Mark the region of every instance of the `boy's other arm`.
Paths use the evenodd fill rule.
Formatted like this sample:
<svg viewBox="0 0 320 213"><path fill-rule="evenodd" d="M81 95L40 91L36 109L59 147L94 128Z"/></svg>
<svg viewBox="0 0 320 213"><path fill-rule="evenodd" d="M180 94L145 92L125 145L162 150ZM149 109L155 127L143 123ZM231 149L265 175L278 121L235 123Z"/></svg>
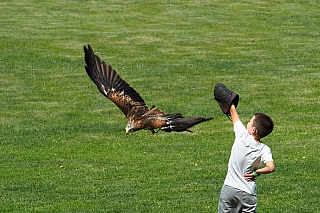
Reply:
<svg viewBox="0 0 320 213"><path fill-rule="evenodd" d="M274 161L269 161L265 163L265 167L257 170L255 171L259 174L268 174L274 171L275 169Z"/></svg>
<svg viewBox="0 0 320 213"><path fill-rule="evenodd" d="M230 108L230 112L233 125L234 123L235 125L236 121L240 120L240 119L235 106L234 105L233 103Z"/></svg>
<svg viewBox="0 0 320 213"><path fill-rule="evenodd" d="M265 163L265 167L258 169L255 171L258 175L263 174L268 174L274 171L275 170L275 166L273 161L269 161ZM244 174L244 177L247 182L249 182L253 181L256 177L254 173L249 173L251 174Z"/></svg>

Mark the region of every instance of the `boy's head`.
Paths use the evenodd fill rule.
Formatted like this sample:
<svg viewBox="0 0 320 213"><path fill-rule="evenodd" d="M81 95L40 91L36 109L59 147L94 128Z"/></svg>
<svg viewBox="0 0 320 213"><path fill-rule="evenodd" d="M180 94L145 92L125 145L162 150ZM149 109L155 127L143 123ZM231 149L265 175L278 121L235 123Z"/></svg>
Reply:
<svg viewBox="0 0 320 213"><path fill-rule="evenodd" d="M274 125L274 123L270 117L262 113L256 113L252 118L248 124L247 129L249 133L256 136L260 139L268 135L272 132Z"/></svg>

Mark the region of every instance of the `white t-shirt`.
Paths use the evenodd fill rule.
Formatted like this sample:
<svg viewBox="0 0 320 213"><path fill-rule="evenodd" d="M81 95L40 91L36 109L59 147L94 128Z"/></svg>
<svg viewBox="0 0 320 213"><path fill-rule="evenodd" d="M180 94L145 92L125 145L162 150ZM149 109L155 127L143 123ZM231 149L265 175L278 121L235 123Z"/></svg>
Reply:
<svg viewBox="0 0 320 213"><path fill-rule="evenodd" d="M244 178L244 173L251 173L260 167L262 161L265 163L269 161L273 161L271 152L270 148L266 145L262 143L257 143L253 137L253 136L249 134L247 130L240 120L234 124L235 139L234 143L232 147L231 153L228 165L228 171L225 180L224 184L241 190L253 195L256 195L256 185L255 181L247 182Z"/></svg>

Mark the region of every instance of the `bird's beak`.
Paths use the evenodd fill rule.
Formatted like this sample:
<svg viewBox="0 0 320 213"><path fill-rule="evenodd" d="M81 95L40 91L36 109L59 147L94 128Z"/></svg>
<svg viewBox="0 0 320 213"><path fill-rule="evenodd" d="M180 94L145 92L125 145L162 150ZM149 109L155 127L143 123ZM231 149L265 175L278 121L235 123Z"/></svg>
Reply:
<svg viewBox="0 0 320 213"><path fill-rule="evenodd" d="M126 135L130 134L129 133L128 129L127 131L126 129Z"/></svg>

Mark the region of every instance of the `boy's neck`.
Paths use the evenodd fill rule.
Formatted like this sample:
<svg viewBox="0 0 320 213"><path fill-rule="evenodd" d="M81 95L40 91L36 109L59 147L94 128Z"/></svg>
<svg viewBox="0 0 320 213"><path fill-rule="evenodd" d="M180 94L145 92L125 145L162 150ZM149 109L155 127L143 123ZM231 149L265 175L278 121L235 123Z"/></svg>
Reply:
<svg viewBox="0 0 320 213"><path fill-rule="evenodd" d="M261 139L254 136L254 138L257 143L261 143L260 140Z"/></svg>

